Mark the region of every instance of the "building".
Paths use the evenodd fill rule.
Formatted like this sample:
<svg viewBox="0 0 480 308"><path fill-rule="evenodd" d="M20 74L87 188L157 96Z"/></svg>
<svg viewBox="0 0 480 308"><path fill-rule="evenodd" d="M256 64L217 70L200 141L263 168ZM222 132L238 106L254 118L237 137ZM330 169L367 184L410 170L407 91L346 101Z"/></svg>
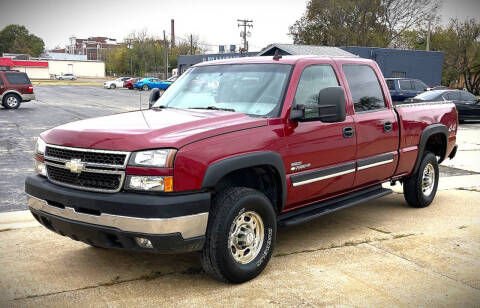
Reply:
<svg viewBox="0 0 480 308"><path fill-rule="evenodd" d="M186 71L189 67L198 63L215 60L235 58L245 57L249 57L254 56L258 54L258 52L248 52L244 53L222 53L210 54L188 55L182 55L178 56L178 74L181 74Z"/></svg>
<svg viewBox="0 0 480 308"><path fill-rule="evenodd" d="M433 86L440 85L443 67L443 53L436 51L427 51L409 50L354 46L336 47L284 44L272 44L263 49L258 55L262 56L273 55L277 50L280 55L307 55L340 56L357 56L374 60L378 63L384 77L402 77L420 79L428 85Z"/></svg>
<svg viewBox="0 0 480 308"><path fill-rule="evenodd" d="M90 37L86 39L78 38L72 36L68 45L64 48L60 48L54 49L49 52L51 54L68 54L84 56L86 57L85 60L104 60L105 55L107 50L120 46L122 45L117 43L116 39L105 37Z"/></svg>
<svg viewBox="0 0 480 308"><path fill-rule="evenodd" d="M6 57L0 58L0 70L6 70L11 69L26 72L30 79L49 79L65 73L71 73L78 77L96 77L101 78L105 77L105 63L101 61L77 60L45 59L16 60Z"/></svg>

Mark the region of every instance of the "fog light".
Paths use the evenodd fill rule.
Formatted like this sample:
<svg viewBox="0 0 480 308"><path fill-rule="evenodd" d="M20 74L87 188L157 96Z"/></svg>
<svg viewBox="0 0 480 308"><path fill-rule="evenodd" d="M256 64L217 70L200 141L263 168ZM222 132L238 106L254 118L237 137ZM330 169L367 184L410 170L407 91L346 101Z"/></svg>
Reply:
<svg viewBox="0 0 480 308"><path fill-rule="evenodd" d="M135 240L138 245L143 248L153 249L153 246L150 240L146 239L147 238L136 237Z"/></svg>
<svg viewBox="0 0 480 308"><path fill-rule="evenodd" d="M35 170L38 174L43 176L47 176L47 173L45 163L39 161L35 161Z"/></svg>

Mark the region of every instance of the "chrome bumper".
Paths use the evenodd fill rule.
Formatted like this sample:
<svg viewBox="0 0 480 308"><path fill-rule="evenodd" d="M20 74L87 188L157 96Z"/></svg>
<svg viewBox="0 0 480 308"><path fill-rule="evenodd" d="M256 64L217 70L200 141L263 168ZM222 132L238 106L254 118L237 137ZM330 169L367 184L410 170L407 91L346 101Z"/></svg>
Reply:
<svg viewBox="0 0 480 308"><path fill-rule="evenodd" d="M76 212L74 208L69 207L61 208L50 205L47 201L28 195L28 205L33 209L71 220L119 229L126 232L131 232L160 235L165 234L180 233L184 239L205 235L208 221L208 212L192 215L167 218L144 218L121 216L102 213L99 216Z"/></svg>

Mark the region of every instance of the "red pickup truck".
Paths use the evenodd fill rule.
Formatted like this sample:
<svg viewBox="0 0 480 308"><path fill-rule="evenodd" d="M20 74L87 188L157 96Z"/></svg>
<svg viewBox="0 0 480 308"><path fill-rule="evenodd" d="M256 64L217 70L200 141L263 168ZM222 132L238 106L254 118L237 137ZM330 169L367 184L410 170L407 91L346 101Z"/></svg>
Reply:
<svg viewBox="0 0 480 308"><path fill-rule="evenodd" d="M213 61L196 65L181 76L148 110L131 112L70 123L42 132L35 149L35 169L38 175L28 177L24 185L33 217L50 230L94 246L165 253L200 251L203 269L217 279L238 283L254 278L266 267L274 249L277 225L295 225L334 211L389 194L391 190L382 187L381 183L399 181L403 184L405 199L411 207L425 207L431 203L436 193L439 176L438 164L448 157L453 158L456 152L457 113L454 104L448 102L407 104L394 108L383 75L374 61L358 58L298 56L274 56Z"/></svg>

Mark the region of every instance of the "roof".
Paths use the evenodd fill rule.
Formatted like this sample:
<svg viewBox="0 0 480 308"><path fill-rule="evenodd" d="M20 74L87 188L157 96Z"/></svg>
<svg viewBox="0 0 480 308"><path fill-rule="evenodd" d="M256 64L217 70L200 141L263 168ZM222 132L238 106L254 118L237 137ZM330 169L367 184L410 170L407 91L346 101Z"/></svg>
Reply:
<svg viewBox="0 0 480 308"><path fill-rule="evenodd" d="M12 67L15 66L14 62L9 58L0 57L0 66Z"/></svg>
<svg viewBox="0 0 480 308"><path fill-rule="evenodd" d="M316 58L324 58L331 59L331 56L300 55L290 56L286 55L288 56L283 56L279 59L274 60L272 56L265 56L247 57L226 59L218 60L203 62L196 64L195 67L202 66L214 65L225 64L294 64L303 59ZM357 61L372 61L354 56L351 58Z"/></svg>
<svg viewBox="0 0 480 308"><path fill-rule="evenodd" d="M258 52L258 56L265 56L274 54L275 50L280 50L279 54L300 55L314 55L318 56L341 57L358 57L353 54L343 50L337 47L324 46L308 45L284 44L279 44L275 43L268 46L259 53Z"/></svg>
<svg viewBox="0 0 480 308"><path fill-rule="evenodd" d="M14 66L34 67L48 67L48 62L46 61L37 61L19 60L13 60Z"/></svg>

